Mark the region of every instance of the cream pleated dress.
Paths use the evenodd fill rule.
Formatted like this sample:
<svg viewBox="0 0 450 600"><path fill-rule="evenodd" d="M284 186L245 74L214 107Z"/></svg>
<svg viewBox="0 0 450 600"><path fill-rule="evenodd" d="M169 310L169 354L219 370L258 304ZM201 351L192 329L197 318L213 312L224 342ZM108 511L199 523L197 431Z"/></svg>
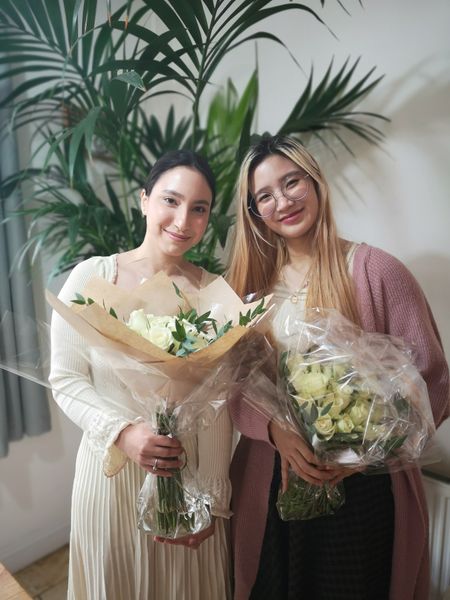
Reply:
<svg viewBox="0 0 450 600"><path fill-rule="evenodd" d="M231 597L228 524L231 489L228 474L231 455L232 427L227 411L223 411L210 428L180 439L186 451L189 468L195 472L201 485L212 497L212 513L217 516L215 533L201 544L198 550L154 542L152 537L141 532L137 526L136 499L147 473L124 455L114 444L119 432L129 424L142 419L136 417L136 407L125 386L115 375L111 367L97 356L92 360L86 342L55 312L52 318L52 365L50 381L59 391L54 393L55 399L67 416L84 431L77 457L72 498L68 599L77 600L226 600ZM71 273L59 296L62 301L68 304L93 276L100 276L114 284L117 272L117 261L115 255L108 257L94 257L78 265Z"/></svg>

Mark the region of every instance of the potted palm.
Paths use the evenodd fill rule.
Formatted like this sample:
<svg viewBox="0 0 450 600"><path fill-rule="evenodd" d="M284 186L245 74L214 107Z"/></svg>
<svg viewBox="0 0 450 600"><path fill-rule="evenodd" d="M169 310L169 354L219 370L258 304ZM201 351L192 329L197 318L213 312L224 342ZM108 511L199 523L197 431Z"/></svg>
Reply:
<svg viewBox="0 0 450 600"><path fill-rule="evenodd" d="M217 273L223 268L216 252L225 245L233 214L233 190L240 158L255 133L255 115L258 103L258 72L249 73L248 85L240 95L231 80L206 103L204 93L224 57L242 45L262 39L274 44L285 44L265 28L273 15L289 12L293 19L311 18L320 27L325 25L318 12L299 2L280 3L269 0L128 0L112 11L111 0L34 0L30 4L4 0L0 7L1 61L8 65L0 78L15 76L19 83L0 103L0 107L12 107L10 129L33 128L33 141L30 164L1 182L1 197L5 197L17 186L29 181L23 192L23 211L30 223L30 237L22 252L37 255L42 249L58 254L54 273L65 271L81 260L96 254L107 254L137 246L143 234L143 223L134 199L154 160L170 148L189 147L209 156L218 181L219 194L207 233L190 257L193 261ZM310 135L320 138L325 130L340 138L344 129L375 143L383 137L372 121L383 117L355 110L355 105L379 83L372 70L355 82L357 63L346 63L336 70L331 66L317 82L311 74L301 94L278 132L300 137ZM185 116L179 118L169 103L175 93L185 100ZM164 119L158 119L151 109L155 98L164 99L168 107ZM93 182L91 164L101 165L102 180Z"/></svg>

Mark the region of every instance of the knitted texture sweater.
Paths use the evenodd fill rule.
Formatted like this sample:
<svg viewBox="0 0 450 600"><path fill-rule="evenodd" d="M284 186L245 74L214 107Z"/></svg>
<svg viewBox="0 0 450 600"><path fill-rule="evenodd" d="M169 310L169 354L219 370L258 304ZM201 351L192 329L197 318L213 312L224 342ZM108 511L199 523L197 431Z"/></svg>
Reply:
<svg viewBox="0 0 450 600"><path fill-rule="evenodd" d="M400 261L379 249L361 243L356 250L353 267L353 278L362 326L365 331L384 333L396 336L414 345L416 352L416 364L427 385L436 427L449 415L449 373L436 324L420 286L405 266ZM233 492L232 508L235 514L232 520L232 533L235 575L235 600L247 600L256 578L267 516L268 500L274 464L274 449L269 440L267 419L236 397L229 408L236 427L243 434L236 449L231 469ZM391 474L393 495L395 504L395 525L390 600L429 600L428 518L426 502L420 470L414 468Z"/></svg>

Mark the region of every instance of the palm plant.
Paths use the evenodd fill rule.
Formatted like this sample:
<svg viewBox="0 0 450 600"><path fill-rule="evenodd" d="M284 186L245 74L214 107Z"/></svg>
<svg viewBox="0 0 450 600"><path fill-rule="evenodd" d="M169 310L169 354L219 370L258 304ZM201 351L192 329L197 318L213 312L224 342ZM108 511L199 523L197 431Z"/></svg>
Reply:
<svg viewBox="0 0 450 600"><path fill-rule="evenodd" d="M14 187L25 182L23 212L30 220L30 238L24 250L36 256L42 249L60 254L54 272L66 271L81 259L97 254L107 254L137 246L143 237L143 223L135 202L137 188L142 185L154 160L169 148L188 147L207 155L216 174L219 192L211 223L203 240L191 253L190 258L208 269L220 271L222 266L216 255L218 247L224 246L232 220L233 188L242 155L255 132L255 117L258 100L258 71L251 75L246 89L240 96L231 81L205 106L204 93L225 55L247 42L262 39L284 45L278 37L257 27L274 15L289 11L293 18L308 17L325 26L318 13L299 1L280 4L271 0L143 0L138 4L128 0L111 13L111 0L35 0L31 1L1 0L0 11L1 62L9 66L0 77L18 76L22 81L0 104L13 109L9 129L34 128L30 167L22 169L0 184L2 197L7 196ZM279 132L301 137L306 134L322 139L322 133L327 130L347 146L341 134L345 129L373 143L381 140L382 133L370 123L382 116L354 110L355 105L379 83L372 70L354 84L353 79L357 64L346 63L333 75L331 66L317 84L311 76ZM177 120L172 106L163 123L151 111L155 97L171 99L174 94L184 96L189 115ZM101 185L94 185L90 172L91 159L106 172Z"/></svg>

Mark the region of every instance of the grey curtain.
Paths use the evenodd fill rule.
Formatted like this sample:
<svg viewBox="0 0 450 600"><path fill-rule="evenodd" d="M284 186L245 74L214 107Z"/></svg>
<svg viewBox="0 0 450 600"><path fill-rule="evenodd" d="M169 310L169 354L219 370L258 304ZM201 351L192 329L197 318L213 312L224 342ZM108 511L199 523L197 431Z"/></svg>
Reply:
<svg viewBox="0 0 450 600"><path fill-rule="evenodd" d="M17 356L33 360L38 349L38 341L32 326L19 331L17 326L35 319L35 314L30 271L25 264L20 269L12 267L12 263L19 249L26 240L26 228L22 218L18 217L0 226L0 320L12 313L15 319L5 318L0 333L0 357L10 360ZM0 457L7 456L9 441L21 439L25 435L37 435L50 430L50 416L46 390L37 384L0 368ZM18 169L18 152L14 134L0 137L0 183ZM0 223L12 212L19 207L20 197L17 192L6 198L0 197ZM3 99L10 93L11 81L5 81L0 84L0 99ZM4 125L9 117L8 110L0 110L0 124Z"/></svg>

